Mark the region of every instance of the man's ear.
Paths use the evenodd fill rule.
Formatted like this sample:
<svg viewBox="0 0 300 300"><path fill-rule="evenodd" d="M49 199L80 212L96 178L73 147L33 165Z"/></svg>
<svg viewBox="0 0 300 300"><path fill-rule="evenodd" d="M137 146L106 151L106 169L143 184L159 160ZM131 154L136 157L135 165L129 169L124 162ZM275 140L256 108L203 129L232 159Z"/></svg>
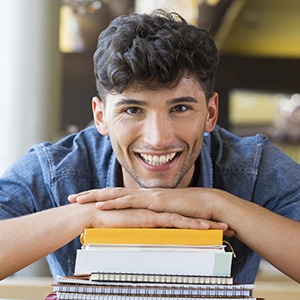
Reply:
<svg viewBox="0 0 300 300"><path fill-rule="evenodd" d="M97 129L102 135L108 135L108 132L105 119L104 106L103 102L97 97L96 96L92 98L92 107L94 122Z"/></svg>
<svg viewBox="0 0 300 300"><path fill-rule="evenodd" d="M212 97L209 100L208 105L207 103L208 108L205 127L205 132L212 132L215 127L217 122L218 116L218 94L216 93L214 93Z"/></svg>

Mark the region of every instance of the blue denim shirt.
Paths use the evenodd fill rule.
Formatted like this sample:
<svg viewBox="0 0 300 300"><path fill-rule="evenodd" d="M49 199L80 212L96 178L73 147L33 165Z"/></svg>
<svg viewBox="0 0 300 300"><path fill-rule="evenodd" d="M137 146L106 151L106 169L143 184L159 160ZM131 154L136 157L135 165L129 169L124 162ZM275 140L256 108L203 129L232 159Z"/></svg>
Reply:
<svg viewBox="0 0 300 300"><path fill-rule="evenodd" d="M63 205L70 205L66 197L71 194L90 189L121 186L121 169L112 150L109 137L100 135L93 125L77 134L71 135L56 144L44 143L34 146L28 153L13 164L5 173L0 180L0 219L4 219L28 214ZM202 150L196 162L196 186L219 188L244 199L258 204L280 214L299 221L300 217L300 166L276 148L270 144L266 137L258 135L252 137L240 138L217 126L212 133L205 135ZM260 260L259 256L237 239L233 237L228 239L233 247L237 257L233 259L232 274L237 282L248 283L254 282ZM47 256L48 264L53 275L73 275L76 250L81 246L78 237L68 244ZM48 220L50 224L56 220ZM63 229L58 234L63 234Z"/></svg>

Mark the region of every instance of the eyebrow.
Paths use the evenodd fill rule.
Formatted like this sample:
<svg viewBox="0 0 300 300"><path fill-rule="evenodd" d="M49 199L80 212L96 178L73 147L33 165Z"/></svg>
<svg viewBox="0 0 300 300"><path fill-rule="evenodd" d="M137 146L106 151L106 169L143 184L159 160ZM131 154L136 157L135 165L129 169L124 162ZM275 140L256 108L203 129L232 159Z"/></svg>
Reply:
<svg viewBox="0 0 300 300"><path fill-rule="evenodd" d="M116 106L129 105L148 106L147 102L141 100L129 99L123 98L125 99L122 99L116 103Z"/></svg>
<svg viewBox="0 0 300 300"><path fill-rule="evenodd" d="M197 103L199 102L196 98L188 96L186 97L181 97L172 99L167 101L168 106L169 105L172 105L180 103Z"/></svg>
<svg viewBox="0 0 300 300"><path fill-rule="evenodd" d="M123 98L125 99L122 99L116 103L116 106L129 105L148 106L148 104L146 101L133 99L129 99ZM171 99L167 101L168 106L169 105L172 105L180 103L197 103L199 102L196 98L187 96L188 97L180 97Z"/></svg>

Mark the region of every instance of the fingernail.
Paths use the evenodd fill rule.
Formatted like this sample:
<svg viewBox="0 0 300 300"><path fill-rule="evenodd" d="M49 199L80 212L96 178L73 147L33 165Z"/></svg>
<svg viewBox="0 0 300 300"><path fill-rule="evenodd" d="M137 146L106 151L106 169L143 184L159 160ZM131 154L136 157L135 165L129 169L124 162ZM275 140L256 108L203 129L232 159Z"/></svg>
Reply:
<svg viewBox="0 0 300 300"><path fill-rule="evenodd" d="M72 194L67 197L68 201L70 201L70 202L74 199L71 199L75 197L75 194Z"/></svg>
<svg viewBox="0 0 300 300"><path fill-rule="evenodd" d="M95 206L96 204L96 207L100 207L99 208L104 206L104 203L106 202L102 201L98 201L100 202L96 202Z"/></svg>
<svg viewBox="0 0 300 300"><path fill-rule="evenodd" d="M76 201L79 202L84 200L85 198L85 196L78 196L77 198L76 196Z"/></svg>

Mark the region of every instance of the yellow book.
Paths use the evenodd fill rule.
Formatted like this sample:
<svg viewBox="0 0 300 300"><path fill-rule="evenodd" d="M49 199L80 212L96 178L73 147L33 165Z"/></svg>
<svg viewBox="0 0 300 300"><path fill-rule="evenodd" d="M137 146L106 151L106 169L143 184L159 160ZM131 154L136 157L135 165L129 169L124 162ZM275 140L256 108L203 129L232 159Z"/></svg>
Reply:
<svg viewBox="0 0 300 300"><path fill-rule="evenodd" d="M186 229L166 228L85 228L80 237L81 244L84 246L91 244L133 244L137 245L141 244L148 245L171 245L194 246L217 246L222 245L223 239L223 231L211 229L207 230Z"/></svg>

